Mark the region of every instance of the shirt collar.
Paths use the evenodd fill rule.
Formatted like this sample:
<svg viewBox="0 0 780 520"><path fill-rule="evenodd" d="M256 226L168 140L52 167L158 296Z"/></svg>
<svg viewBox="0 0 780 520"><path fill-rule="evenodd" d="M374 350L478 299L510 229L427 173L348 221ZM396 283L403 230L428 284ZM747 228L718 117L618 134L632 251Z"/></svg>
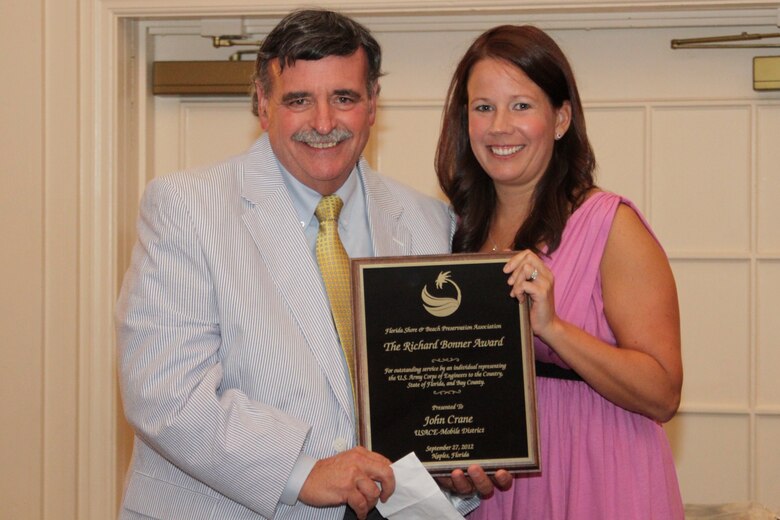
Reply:
<svg viewBox="0 0 780 520"><path fill-rule="evenodd" d="M283 173L282 177L291 199L302 229L317 221L314 212L322 196L322 195L301 182L285 169L283 165L279 163L279 170ZM345 202L341 215L347 215L356 205L351 203L354 196L359 187L359 177L357 165L355 166L344 183L335 193ZM339 225L344 228L348 228L351 218L339 218Z"/></svg>

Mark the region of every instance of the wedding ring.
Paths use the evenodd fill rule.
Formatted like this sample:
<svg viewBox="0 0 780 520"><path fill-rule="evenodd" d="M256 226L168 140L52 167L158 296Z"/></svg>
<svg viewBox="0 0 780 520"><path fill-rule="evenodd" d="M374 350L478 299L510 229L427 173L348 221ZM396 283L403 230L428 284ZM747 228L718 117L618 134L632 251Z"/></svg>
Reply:
<svg viewBox="0 0 780 520"><path fill-rule="evenodd" d="M527 280L530 281L534 281L537 279L538 275L538 270L536 269L534 269L530 276Z"/></svg>

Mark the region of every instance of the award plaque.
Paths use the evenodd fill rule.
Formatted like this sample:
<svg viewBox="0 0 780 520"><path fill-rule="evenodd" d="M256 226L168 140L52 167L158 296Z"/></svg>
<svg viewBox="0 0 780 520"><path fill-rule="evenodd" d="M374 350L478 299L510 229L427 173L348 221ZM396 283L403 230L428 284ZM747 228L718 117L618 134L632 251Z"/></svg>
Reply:
<svg viewBox="0 0 780 520"><path fill-rule="evenodd" d="M507 276L502 270L510 254L461 254L408 257L381 257L352 260L353 300L360 444L395 461L413 451L432 475L448 475L452 470L478 464L490 473L502 468L512 472L533 471L539 468L533 345L527 304L510 297Z"/></svg>

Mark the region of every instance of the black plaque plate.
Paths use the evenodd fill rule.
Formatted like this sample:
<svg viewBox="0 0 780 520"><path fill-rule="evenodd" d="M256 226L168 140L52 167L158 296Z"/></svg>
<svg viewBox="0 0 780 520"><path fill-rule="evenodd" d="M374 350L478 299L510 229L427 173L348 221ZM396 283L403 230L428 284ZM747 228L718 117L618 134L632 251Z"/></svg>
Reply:
<svg viewBox="0 0 780 520"><path fill-rule="evenodd" d="M533 346L527 305L509 297L510 288L502 269L510 254L464 254L408 257L383 257L352 260L353 296L360 444L395 461L413 450L430 474L441 475L477 463L490 473L502 468L514 472L538 470L539 466Z"/></svg>

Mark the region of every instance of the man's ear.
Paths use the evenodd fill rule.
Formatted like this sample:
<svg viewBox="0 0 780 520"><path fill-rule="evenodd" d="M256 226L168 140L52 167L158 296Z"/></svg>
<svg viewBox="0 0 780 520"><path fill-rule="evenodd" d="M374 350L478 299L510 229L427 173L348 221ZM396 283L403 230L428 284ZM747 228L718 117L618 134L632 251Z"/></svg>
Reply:
<svg viewBox="0 0 780 520"><path fill-rule="evenodd" d="M378 80L373 86L368 100L369 120L369 124L373 125L375 121L379 93L381 88Z"/></svg>
<svg viewBox="0 0 780 520"><path fill-rule="evenodd" d="M259 80L255 80L255 87L257 98L257 106L260 123L263 130L267 130L269 123L268 107L269 103L269 98L266 94Z"/></svg>

